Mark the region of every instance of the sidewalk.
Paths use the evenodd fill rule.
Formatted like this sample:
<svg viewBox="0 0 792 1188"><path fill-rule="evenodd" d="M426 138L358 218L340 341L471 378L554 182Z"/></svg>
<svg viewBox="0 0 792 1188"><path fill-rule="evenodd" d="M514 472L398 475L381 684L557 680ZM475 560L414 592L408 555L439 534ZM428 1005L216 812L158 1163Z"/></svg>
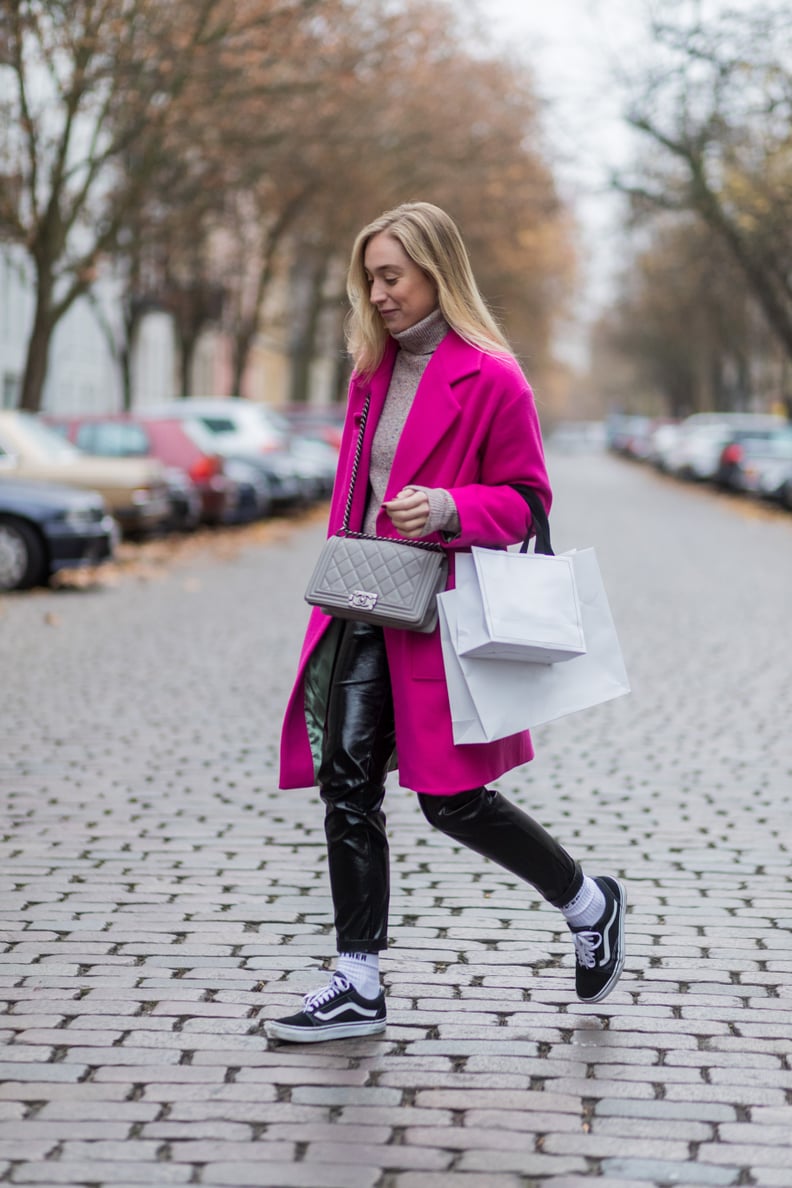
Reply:
<svg viewBox="0 0 792 1188"><path fill-rule="evenodd" d="M552 519L556 549L596 544L633 684L634 695L536 731L537 761L503 779L500 787L557 834L590 871L623 876L631 902L626 973L606 1003L585 1007L575 999L572 945L558 915L507 874L429 831L412 794L391 783L387 803L393 862L392 945L384 960L390 1024L384 1037L311 1046L268 1046L261 1024L319 985L334 953L318 792L276 791L277 735L307 612L300 598L323 533L319 522L289 525L218 560L200 553L105 589L8 596L0 600L0 775L7 805L0 862L0 1183L85 1186L238 1185L256 1188L533 1188L743 1185L789 1188L792 1123L792 882L789 855L792 760L788 609L792 580L792 517L767 515L606 457L562 456L550 459L557 500Z"/></svg>

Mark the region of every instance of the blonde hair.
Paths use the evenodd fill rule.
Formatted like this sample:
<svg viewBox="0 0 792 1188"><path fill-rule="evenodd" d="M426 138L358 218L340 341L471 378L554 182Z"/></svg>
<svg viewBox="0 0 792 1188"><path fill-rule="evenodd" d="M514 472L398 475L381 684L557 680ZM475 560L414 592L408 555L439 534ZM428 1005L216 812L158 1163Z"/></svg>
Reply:
<svg viewBox="0 0 792 1188"><path fill-rule="evenodd" d="M419 266L435 286L438 296L438 305L446 321L464 340L490 354L511 354L510 348L478 289L463 240L455 223L442 209L427 202L414 202L403 204L382 214L359 233L353 247L347 278L347 291L351 307L347 325L347 342L357 373L370 377L382 360L389 334L379 314L369 299L370 286L364 264L366 246L375 235L385 232L396 240L413 262Z"/></svg>

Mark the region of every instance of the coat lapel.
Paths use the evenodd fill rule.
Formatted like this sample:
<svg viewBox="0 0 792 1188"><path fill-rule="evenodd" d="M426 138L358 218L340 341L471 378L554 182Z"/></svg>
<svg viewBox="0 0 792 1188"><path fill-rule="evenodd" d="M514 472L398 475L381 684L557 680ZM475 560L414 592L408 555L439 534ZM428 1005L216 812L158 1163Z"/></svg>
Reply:
<svg viewBox="0 0 792 1188"><path fill-rule="evenodd" d="M453 331L449 331L434 353L421 379L396 450L386 495L389 499L405 486L420 480L421 469L445 437L452 431L461 409L455 387L461 379L480 371L481 350L465 342ZM343 490L345 503L351 477L352 460L361 416L366 399L370 394L370 402L359 473L355 486L349 526L358 531L363 523L368 492L368 479L373 438L385 403L397 351L397 343L390 339L383 360L370 380L354 381L350 395L350 409L354 434L348 455L348 468ZM340 526L344 503L339 501L337 513L333 518L333 530Z"/></svg>
<svg viewBox="0 0 792 1188"><path fill-rule="evenodd" d="M480 350L467 344L454 331L449 331L434 353L421 379L396 450L386 496L391 498L406 485L419 480L421 469L440 443L452 431L460 412L459 398L454 386L467 375L475 374L480 368Z"/></svg>

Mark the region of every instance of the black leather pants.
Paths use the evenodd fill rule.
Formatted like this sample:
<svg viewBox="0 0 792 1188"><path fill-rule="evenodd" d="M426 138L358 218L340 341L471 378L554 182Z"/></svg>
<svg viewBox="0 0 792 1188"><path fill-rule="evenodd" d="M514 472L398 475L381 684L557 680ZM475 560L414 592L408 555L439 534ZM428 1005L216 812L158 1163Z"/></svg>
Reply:
<svg viewBox="0 0 792 1188"><path fill-rule="evenodd" d="M395 746L393 707L387 658L381 629L360 623L345 622L332 677L319 779L321 797L326 805L325 828L338 951L375 952L387 948L389 889L389 857L385 815L382 809L388 765ZM545 899L557 906L570 901L581 887L583 877L579 866L539 824L495 791L477 788L446 796L418 794L425 817L442 832L502 866L534 886Z"/></svg>
<svg viewBox="0 0 792 1188"><path fill-rule="evenodd" d="M475 789L448 796L419 794L419 803L427 820L449 837L497 863L536 888L542 897L558 908L570 902L582 887L583 875L579 865L543 827L497 791L485 788Z"/></svg>
<svg viewBox="0 0 792 1188"><path fill-rule="evenodd" d="M386 948L389 898L389 854L385 815L382 809L388 765L395 746L393 707L387 657L381 629L351 621L345 622L332 675L321 764L318 776L321 796L326 806L325 828L338 951L375 952Z"/></svg>

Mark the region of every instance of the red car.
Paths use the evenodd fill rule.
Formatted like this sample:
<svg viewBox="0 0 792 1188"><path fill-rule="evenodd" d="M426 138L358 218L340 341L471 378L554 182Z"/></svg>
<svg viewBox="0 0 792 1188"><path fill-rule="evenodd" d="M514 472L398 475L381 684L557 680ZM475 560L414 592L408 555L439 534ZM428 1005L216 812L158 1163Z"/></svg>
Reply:
<svg viewBox="0 0 792 1188"><path fill-rule="evenodd" d="M185 476L199 496L198 520L210 524L224 523L233 518L238 499L238 485L224 473L223 459L202 449L186 431L182 421L175 419L150 419L134 414L112 414L65 418L46 417L49 423L59 427L74 444L87 453L105 456L151 456L160 460L168 469Z"/></svg>

